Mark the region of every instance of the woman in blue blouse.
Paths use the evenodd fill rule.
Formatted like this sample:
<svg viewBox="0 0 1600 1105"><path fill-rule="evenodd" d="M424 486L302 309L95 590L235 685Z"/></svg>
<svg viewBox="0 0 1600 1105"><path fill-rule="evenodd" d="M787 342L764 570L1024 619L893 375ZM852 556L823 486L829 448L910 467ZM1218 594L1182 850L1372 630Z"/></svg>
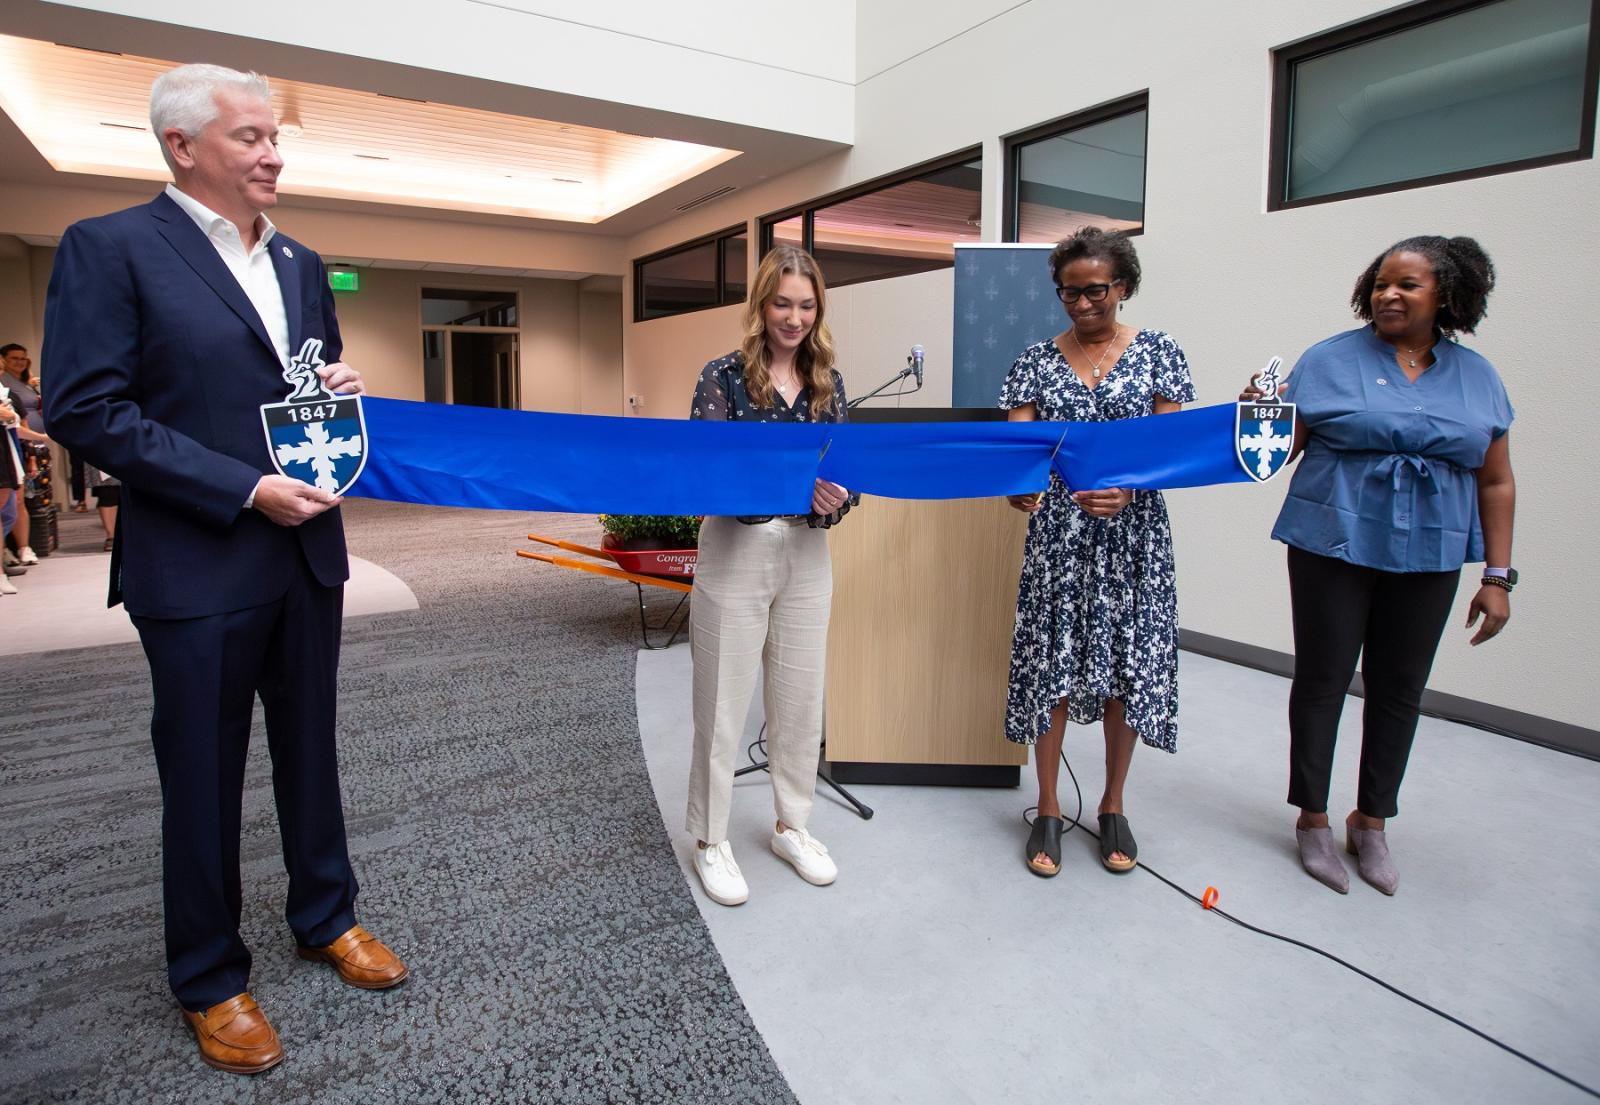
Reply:
<svg viewBox="0 0 1600 1105"><path fill-rule="evenodd" d="M1514 413L1498 373L1484 357L1452 340L1456 332L1472 333L1484 316L1495 270L1473 239L1426 236L1401 241L1374 260L1357 282L1351 305L1367 325L1322 341L1303 354L1284 393L1299 409L1295 451L1302 454L1273 534L1287 548L1296 662L1290 698L1291 762L1289 802L1301 810L1295 830L1306 872L1343 894L1349 879L1335 847L1326 810L1339 715L1359 655L1364 682L1363 739L1356 808L1346 818L1346 846L1365 881L1393 895L1399 880L1384 837L1386 819L1393 817L1419 714L1421 698L1457 589L1462 563L1487 562L1467 619L1474 646L1495 636L1508 620L1515 490L1507 436Z"/></svg>

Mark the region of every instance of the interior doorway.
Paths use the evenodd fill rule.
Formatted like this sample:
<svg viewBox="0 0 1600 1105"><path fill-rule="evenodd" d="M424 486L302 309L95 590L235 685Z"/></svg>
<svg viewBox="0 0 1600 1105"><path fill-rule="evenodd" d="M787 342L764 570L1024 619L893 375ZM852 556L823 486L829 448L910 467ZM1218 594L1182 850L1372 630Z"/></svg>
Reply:
<svg viewBox="0 0 1600 1105"><path fill-rule="evenodd" d="M520 372L517 292L497 290L422 288L422 332L425 402L520 409Z"/></svg>

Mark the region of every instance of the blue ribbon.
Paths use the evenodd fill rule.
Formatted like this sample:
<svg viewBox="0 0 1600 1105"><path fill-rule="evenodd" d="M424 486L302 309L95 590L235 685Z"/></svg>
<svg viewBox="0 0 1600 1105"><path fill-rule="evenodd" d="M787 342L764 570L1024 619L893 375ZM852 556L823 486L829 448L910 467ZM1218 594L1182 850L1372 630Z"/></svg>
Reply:
<svg viewBox="0 0 1600 1105"><path fill-rule="evenodd" d="M1147 418L1100 423L1047 422L763 424L586 416L419 403L370 397L363 400L368 437L368 463L352 493L369 498L447 506L592 513L747 515L807 513L818 476L857 492L897 498L942 499L1018 494L1042 489L1053 469L1073 489L1116 487L1160 489L1249 481L1235 458L1233 403Z"/></svg>

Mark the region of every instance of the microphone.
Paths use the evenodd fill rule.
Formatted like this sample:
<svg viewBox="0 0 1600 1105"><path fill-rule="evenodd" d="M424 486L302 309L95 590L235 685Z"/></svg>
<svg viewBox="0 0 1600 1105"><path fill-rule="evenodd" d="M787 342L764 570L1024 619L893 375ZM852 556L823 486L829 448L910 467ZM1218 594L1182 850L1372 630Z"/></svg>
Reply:
<svg viewBox="0 0 1600 1105"><path fill-rule="evenodd" d="M909 366L915 377L916 383L919 388L923 385L924 375L924 348L919 344L912 346L908 360Z"/></svg>

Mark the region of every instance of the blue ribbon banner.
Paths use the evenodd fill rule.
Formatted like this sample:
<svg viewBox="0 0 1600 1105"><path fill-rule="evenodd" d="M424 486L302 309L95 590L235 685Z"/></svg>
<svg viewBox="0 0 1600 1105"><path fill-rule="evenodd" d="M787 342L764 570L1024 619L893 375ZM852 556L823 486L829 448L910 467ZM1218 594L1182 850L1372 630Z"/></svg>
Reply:
<svg viewBox="0 0 1600 1105"><path fill-rule="evenodd" d="M1052 469L1073 489L1109 488L1166 489L1251 480L1236 460L1233 403L1138 419L1099 423L1007 422L888 424L761 424L585 416L432 404L365 397L369 447L367 465L352 493L368 498L446 506L593 513L744 515L806 513L819 475L856 492L906 499L946 499L1020 494L1045 488Z"/></svg>

